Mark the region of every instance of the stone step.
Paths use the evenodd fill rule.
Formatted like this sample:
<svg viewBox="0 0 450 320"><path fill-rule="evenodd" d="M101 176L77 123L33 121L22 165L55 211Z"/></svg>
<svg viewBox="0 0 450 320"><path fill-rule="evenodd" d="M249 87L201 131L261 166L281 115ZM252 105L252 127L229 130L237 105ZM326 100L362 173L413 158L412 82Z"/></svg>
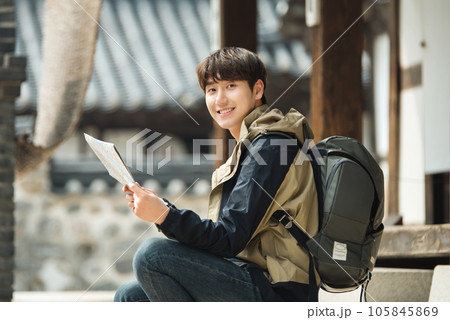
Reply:
<svg viewBox="0 0 450 320"><path fill-rule="evenodd" d="M437 265L434 270L433 275L430 292L429 299L430 302L450 302L450 265Z"/></svg>
<svg viewBox="0 0 450 320"><path fill-rule="evenodd" d="M367 301L371 302L375 301L380 302L424 302L428 301L433 274L433 270L412 269L390 268L375 268L372 275L372 279L368 285L367 296ZM361 289L356 290L348 293L329 293L322 290L319 293L319 301L324 302L351 302L360 301L360 295Z"/></svg>

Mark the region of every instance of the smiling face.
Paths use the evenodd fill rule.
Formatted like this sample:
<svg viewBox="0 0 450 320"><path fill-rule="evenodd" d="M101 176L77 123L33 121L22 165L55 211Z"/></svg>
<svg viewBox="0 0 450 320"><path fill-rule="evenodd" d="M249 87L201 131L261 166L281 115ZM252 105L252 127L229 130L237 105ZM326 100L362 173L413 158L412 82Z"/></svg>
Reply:
<svg viewBox="0 0 450 320"><path fill-rule="evenodd" d="M221 128L228 129L234 138L238 140L243 119L256 107L262 105L262 98L264 91L264 83L259 79L251 89L248 82L244 80L233 81L208 79L205 88L205 99L208 110L213 118Z"/></svg>

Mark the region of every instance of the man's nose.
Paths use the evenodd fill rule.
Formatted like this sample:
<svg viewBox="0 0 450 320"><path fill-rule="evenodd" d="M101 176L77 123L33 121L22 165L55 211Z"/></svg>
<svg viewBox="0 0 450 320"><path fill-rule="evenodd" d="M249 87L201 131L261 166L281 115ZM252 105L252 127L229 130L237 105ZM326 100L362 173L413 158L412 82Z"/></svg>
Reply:
<svg viewBox="0 0 450 320"><path fill-rule="evenodd" d="M224 105L228 102L227 97L225 90L221 89L218 89L216 99L216 103L219 105Z"/></svg>

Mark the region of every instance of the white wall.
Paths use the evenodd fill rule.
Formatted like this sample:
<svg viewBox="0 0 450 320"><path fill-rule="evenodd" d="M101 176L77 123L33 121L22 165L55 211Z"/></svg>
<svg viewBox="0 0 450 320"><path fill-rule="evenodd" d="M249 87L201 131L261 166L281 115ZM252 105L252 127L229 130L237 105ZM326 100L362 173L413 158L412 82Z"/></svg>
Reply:
<svg viewBox="0 0 450 320"><path fill-rule="evenodd" d="M399 202L400 211L406 224L425 224L425 175L450 170L450 93L450 23L448 19L450 11L450 2L446 0L409 0L400 2L400 65L403 70L421 63L422 67L422 85L402 91L400 97L400 145Z"/></svg>
<svg viewBox="0 0 450 320"><path fill-rule="evenodd" d="M401 91L400 98L400 159L399 182L399 210L406 224L424 224L425 220L425 198L424 135L423 116L424 112L423 97L423 90L421 86ZM400 20L399 24L400 58L400 68L405 69L423 62L423 51L421 44L423 37L423 0L409 0L400 2Z"/></svg>
<svg viewBox="0 0 450 320"><path fill-rule="evenodd" d="M375 133L376 135L376 148L377 154L383 158L387 157L389 149L389 75L389 51L390 47L389 42L389 36L387 33L383 33L375 38L374 45L374 55L373 68L374 72L373 79L375 121L376 127Z"/></svg>
<svg viewBox="0 0 450 320"><path fill-rule="evenodd" d="M423 10L424 30L425 47L423 49L423 99L425 112L424 116L425 126L425 170L426 174L431 174L450 171L450 18L450 0L431 0L426 1L422 0L424 4Z"/></svg>
<svg viewBox="0 0 450 320"><path fill-rule="evenodd" d="M422 88L414 88L416 89L404 90L401 95L400 143L400 159L399 182L399 209L405 224L425 224L425 182L424 159L423 119Z"/></svg>

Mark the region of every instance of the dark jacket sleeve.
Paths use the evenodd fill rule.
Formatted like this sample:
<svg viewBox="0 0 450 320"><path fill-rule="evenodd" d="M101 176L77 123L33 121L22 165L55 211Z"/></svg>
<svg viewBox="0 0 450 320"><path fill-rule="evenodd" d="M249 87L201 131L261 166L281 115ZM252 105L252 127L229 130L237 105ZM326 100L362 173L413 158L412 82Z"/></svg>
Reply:
<svg viewBox="0 0 450 320"><path fill-rule="evenodd" d="M165 235L187 245L206 250L214 254L224 257L233 257L243 250L266 212L292 163L298 150L297 145L289 145L286 150L277 145L271 144L271 138L280 139L280 137L262 136L250 145L242 157L234 179L225 182L218 222L214 222L209 219L202 219L194 212L190 210L181 210L170 204L170 210L165 220L159 227Z"/></svg>

